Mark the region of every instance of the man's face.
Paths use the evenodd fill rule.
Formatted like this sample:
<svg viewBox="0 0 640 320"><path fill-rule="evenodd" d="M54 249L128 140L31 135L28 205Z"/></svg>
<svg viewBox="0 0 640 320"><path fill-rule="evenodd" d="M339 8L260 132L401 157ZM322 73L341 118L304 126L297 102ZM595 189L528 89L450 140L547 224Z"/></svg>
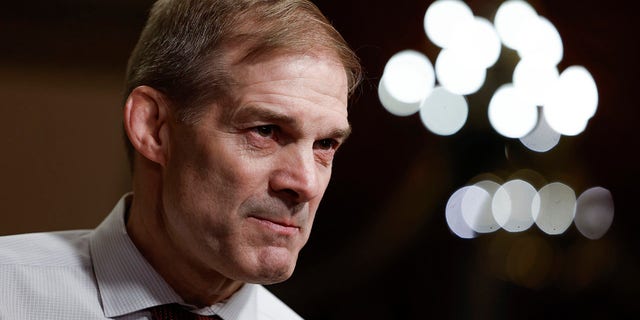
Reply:
<svg viewBox="0 0 640 320"><path fill-rule="evenodd" d="M230 72L238 84L233 86L230 102L211 104L196 125L179 124L173 120L170 126L169 156L163 174L163 217L167 234L187 260L198 272L217 272L230 279L263 284L284 281L293 272L299 251L308 239L317 208L329 181L334 154L349 132L347 117L347 81L344 67L329 55L310 56L289 54L276 56L250 64L241 64L231 67Z"/></svg>

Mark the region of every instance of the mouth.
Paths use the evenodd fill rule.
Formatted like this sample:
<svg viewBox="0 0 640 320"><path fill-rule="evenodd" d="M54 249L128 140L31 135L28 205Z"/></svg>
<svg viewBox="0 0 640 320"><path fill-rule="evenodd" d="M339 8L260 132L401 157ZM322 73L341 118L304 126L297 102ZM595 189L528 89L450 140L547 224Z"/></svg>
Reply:
<svg viewBox="0 0 640 320"><path fill-rule="evenodd" d="M279 221L263 217L253 216L249 216L248 219L253 222L264 228L265 228L271 232L281 235L288 236L292 236L300 232L300 227L284 221Z"/></svg>

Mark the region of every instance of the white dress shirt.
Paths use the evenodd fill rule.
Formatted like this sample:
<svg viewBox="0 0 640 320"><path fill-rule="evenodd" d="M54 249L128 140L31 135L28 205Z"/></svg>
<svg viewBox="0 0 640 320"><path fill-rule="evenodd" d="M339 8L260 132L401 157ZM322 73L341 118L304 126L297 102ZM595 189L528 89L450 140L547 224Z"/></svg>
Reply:
<svg viewBox="0 0 640 320"><path fill-rule="evenodd" d="M106 219L94 230L82 230L28 234L0 237L0 320L21 319L78 320L101 319L151 319L147 308L169 303L178 303L193 312L206 315L217 314L225 320L272 320L303 319L261 285L247 284L226 301L201 309L186 305L179 295L172 289L144 258L128 236L124 222L128 195L121 199Z"/></svg>

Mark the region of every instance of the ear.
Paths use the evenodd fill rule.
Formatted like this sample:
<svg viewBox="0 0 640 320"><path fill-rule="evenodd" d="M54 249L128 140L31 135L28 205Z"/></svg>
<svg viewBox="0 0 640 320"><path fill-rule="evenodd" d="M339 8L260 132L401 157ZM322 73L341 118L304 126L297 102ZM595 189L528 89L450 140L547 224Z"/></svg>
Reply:
<svg viewBox="0 0 640 320"><path fill-rule="evenodd" d="M168 121L169 112L167 102L163 94L155 89L147 86L139 86L130 93L126 101L124 111L124 127L130 141L136 151L146 158L162 166L165 166L168 154L169 139L168 130L169 130Z"/></svg>

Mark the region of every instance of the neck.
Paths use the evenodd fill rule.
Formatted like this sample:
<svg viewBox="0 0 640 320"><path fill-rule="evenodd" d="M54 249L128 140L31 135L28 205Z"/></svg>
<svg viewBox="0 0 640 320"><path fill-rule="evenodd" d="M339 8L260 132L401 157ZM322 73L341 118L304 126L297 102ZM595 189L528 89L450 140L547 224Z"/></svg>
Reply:
<svg viewBox="0 0 640 320"><path fill-rule="evenodd" d="M139 163L147 160L139 161L134 174L133 181L134 196L127 215L128 219L126 223L128 234L138 249L151 265L186 303L200 307L209 306L227 299L241 287L243 283L226 277L214 270L198 264L196 259L190 258L186 252L177 248L168 235L164 226L162 199L162 181L159 167L152 163Z"/></svg>

